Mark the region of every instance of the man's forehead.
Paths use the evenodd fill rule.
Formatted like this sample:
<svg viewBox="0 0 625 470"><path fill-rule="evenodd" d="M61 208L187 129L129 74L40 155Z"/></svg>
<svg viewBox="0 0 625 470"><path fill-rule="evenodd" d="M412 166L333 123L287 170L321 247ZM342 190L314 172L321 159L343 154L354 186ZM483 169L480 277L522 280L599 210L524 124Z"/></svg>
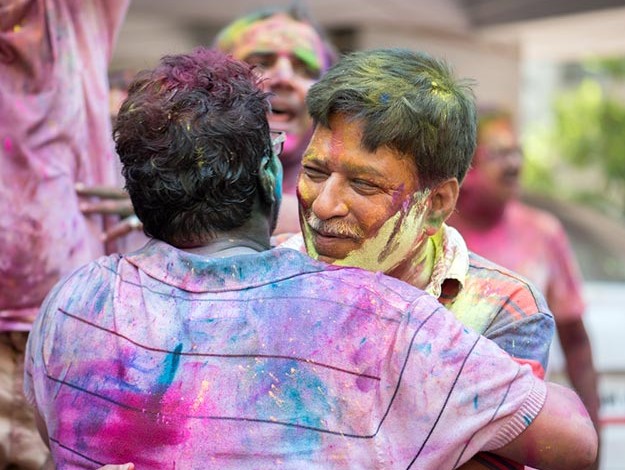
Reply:
<svg viewBox="0 0 625 470"><path fill-rule="evenodd" d="M509 120L501 119L486 123L480 134L481 143L490 146L500 147L504 146L516 145L517 138L514 126Z"/></svg>
<svg viewBox="0 0 625 470"><path fill-rule="evenodd" d="M306 23L295 20L285 15L280 14L249 24L247 28L240 29L238 36L233 38L234 45L232 51L234 56L241 59L258 52L264 53L272 51L281 52L291 52L307 62L314 59L320 68L325 68L324 59L324 46L322 40L312 26Z"/></svg>
<svg viewBox="0 0 625 470"><path fill-rule="evenodd" d="M416 181L417 170L414 161L408 156L388 147L384 146L372 152L366 149L362 144L362 126L360 122L340 119L332 119L333 125L331 129L320 125L316 127L308 147L304 153L302 160L303 164L310 163L328 167L333 167L353 176L367 176L394 183L399 175L402 181L412 180Z"/></svg>

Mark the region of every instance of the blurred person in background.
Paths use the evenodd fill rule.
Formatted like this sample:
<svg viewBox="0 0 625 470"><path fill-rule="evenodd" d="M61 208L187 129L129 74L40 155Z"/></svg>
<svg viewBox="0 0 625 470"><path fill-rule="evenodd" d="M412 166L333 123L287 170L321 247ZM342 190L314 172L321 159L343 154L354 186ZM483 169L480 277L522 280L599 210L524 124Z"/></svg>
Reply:
<svg viewBox="0 0 625 470"><path fill-rule="evenodd" d="M0 217L0 468L38 469L48 453L36 430L32 411L24 401L22 389L24 350L32 322L47 292L63 276L79 266L106 253L99 234L105 229L102 216L84 216L79 209L80 199L73 190L77 180L92 185L111 185L116 181L116 163L108 111L107 69L117 35L129 4L129 0L94 0L86 2L78 0L0 1L0 206L2 210Z"/></svg>
<svg viewBox="0 0 625 470"><path fill-rule="evenodd" d="M233 21L218 33L213 45L223 51L231 53L234 57L256 66L256 71L264 78L263 85L270 94L271 112L268 117L271 129L285 132L287 137L281 159L284 171L283 190L284 198L276 233L300 231L295 192L303 154L312 133L312 121L307 111L305 101L308 90L337 59L337 53L324 32L300 2L294 2L291 6L284 8L271 8L258 10Z"/></svg>
<svg viewBox="0 0 625 470"><path fill-rule="evenodd" d="M449 220L450 225L459 230L471 250L524 276L542 291L554 316L558 336L566 361L566 370L571 383L585 404L599 433L599 400L597 388L597 376L593 363L591 345L583 320L585 307L582 295L582 280L579 268L562 225L554 216L544 211L523 204L520 200L520 176L523 164L523 154L511 114L494 108L480 110L477 146L472 165L461 188L456 210Z"/></svg>

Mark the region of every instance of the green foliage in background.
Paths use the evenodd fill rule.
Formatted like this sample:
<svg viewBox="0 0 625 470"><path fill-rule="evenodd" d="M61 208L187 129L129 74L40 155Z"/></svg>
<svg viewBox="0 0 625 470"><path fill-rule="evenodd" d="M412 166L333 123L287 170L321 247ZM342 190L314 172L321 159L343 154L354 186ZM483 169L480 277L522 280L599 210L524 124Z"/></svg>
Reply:
<svg viewBox="0 0 625 470"><path fill-rule="evenodd" d="M582 64L582 77L578 84L557 94L553 103L553 126L549 129L534 129L529 131L525 142L528 160L526 180L530 187L549 192L549 187L555 188L553 174L559 157L580 168L593 168L603 175L604 185L589 192L588 188L580 189L573 197L600 205L605 202L610 202L625 212L625 59L598 59ZM619 200L609 201L614 194L619 194ZM567 188L573 192L576 188Z"/></svg>
<svg viewBox="0 0 625 470"><path fill-rule="evenodd" d="M523 145L525 160L522 176L524 186L534 192L546 194L552 194L555 186L554 181L556 160L552 152L553 146L553 131L543 126L535 125L526 130L523 140Z"/></svg>
<svg viewBox="0 0 625 470"><path fill-rule="evenodd" d="M561 154L575 164L581 166L599 166L604 175L608 186L625 186L625 104L607 95L596 80L585 79L576 89L564 92L557 97L554 104L555 120L554 131L556 135L555 142Z"/></svg>

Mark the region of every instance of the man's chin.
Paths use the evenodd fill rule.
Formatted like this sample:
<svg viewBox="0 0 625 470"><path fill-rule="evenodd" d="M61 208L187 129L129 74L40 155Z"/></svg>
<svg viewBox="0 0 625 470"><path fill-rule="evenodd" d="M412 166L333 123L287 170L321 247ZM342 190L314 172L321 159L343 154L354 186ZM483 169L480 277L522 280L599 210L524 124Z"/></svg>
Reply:
<svg viewBox="0 0 625 470"><path fill-rule="evenodd" d="M318 255L314 258L318 261L320 261L329 264L333 264L337 261L336 258L330 257L328 256Z"/></svg>
<svg viewBox="0 0 625 470"><path fill-rule="evenodd" d="M307 249L310 256L315 259L329 264L335 264L339 263L346 256L341 253L337 253L332 250L328 250L327 247L321 247L313 245Z"/></svg>

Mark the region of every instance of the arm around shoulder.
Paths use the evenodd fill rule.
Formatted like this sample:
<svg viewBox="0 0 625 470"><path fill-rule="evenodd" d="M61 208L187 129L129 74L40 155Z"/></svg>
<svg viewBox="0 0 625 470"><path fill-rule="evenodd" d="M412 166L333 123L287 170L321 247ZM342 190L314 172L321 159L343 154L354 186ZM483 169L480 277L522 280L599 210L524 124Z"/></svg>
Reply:
<svg viewBox="0 0 625 470"><path fill-rule="evenodd" d="M591 420L579 397L571 389L555 384L547 383L547 395L545 404L535 419L515 440L502 447L491 452L531 466L545 470L566 470L585 469L595 462L597 454L598 438Z"/></svg>

